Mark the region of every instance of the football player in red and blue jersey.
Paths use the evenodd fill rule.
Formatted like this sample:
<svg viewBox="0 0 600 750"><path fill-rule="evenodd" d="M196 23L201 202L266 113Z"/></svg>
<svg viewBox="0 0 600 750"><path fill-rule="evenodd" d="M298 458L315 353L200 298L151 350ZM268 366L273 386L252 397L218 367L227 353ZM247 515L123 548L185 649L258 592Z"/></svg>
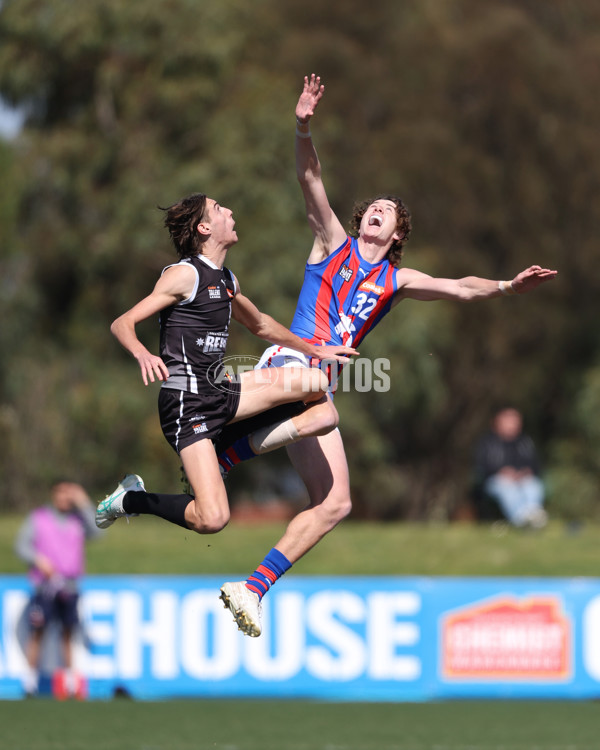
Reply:
<svg viewBox="0 0 600 750"><path fill-rule="evenodd" d="M390 310L405 299L472 301L528 292L556 276L556 272L533 264L509 281L490 280L471 276L458 279L436 278L412 269L400 267L403 245L407 240L411 229L409 212L398 196L382 195L355 205L350 237L330 206L321 177L321 166L310 134L310 121L324 93L320 77L314 74L304 79L304 86L296 107L296 171L305 201L307 218L314 238L296 311L290 330L308 342L326 344L341 344L356 347ZM227 446L222 443L218 460L225 471L237 462L286 444L292 462L307 487L311 504L292 519L284 534L247 581L223 584L221 596L244 632L254 636L260 634L260 600L274 582L342 520L352 510L348 469L341 436L337 428L337 413L329 396L295 416L259 429ZM306 367L313 365L306 356L289 348L274 346L265 352L259 366Z"/></svg>

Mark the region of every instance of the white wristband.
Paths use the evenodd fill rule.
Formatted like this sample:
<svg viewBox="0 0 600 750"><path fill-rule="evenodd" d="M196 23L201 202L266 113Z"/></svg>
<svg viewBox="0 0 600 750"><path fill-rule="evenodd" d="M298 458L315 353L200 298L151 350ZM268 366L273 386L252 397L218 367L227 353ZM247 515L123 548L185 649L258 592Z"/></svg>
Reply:
<svg viewBox="0 0 600 750"><path fill-rule="evenodd" d="M311 138L311 133L309 129L307 132L303 132L299 130L298 125L296 128L296 136L300 138L306 139Z"/></svg>
<svg viewBox="0 0 600 750"><path fill-rule="evenodd" d="M513 286L512 281L498 281L498 287L500 291L503 295L510 296L514 295L517 293Z"/></svg>

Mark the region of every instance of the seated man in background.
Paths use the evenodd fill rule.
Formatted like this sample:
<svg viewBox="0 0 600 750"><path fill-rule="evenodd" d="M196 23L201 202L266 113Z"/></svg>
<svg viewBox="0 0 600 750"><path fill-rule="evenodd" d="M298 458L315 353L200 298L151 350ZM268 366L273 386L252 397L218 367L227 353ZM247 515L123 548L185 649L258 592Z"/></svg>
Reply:
<svg viewBox="0 0 600 750"><path fill-rule="evenodd" d="M536 528L541 528L547 524L547 514L543 507L545 496L544 485L540 477L540 468L536 448L531 437L523 433L523 421L521 413L515 408L507 407L499 410L493 418L490 431L481 438L476 448L474 468L477 488L484 496L493 499L508 522L517 527L530 526Z"/></svg>

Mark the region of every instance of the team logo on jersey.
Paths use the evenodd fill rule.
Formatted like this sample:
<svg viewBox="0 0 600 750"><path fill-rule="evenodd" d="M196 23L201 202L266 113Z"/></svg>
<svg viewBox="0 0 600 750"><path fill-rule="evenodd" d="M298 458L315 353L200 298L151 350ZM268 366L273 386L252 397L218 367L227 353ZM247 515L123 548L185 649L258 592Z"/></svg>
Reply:
<svg viewBox="0 0 600 750"><path fill-rule="evenodd" d="M354 332L356 331L356 327L352 321L352 318L344 314L341 308L338 313L340 318L340 320L335 327L335 332L342 337L343 344L347 346L351 346Z"/></svg>
<svg viewBox="0 0 600 750"><path fill-rule="evenodd" d="M208 428L205 422L204 422L193 425L192 428L195 434L200 434L208 431Z"/></svg>
<svg viewBox="0 0 600 750"><path fill-rule="evenodd" d="M197 346L201 347L204 353L209 353L225 351L227 343L228 335L227 333L219 333L211 332L202 337L197 338L196 342Z"/></svg>
<svg viewBox="0 0 600 750"><path fill-rule="evenodd" d="M221 299L221 292L220 287L216 286L209 286L208 288L209 298L212 299Z"/></svg>
<svg viewBox="0 0 600 750"><path fill-rule="evenodd" d="M377 295L381 295L385 292L385 288L374 283L370 281L365 281L360 285L359 290L362 291L372 292Z"/></svg>
<svg viewBox="0 0 600 750"><path fill-rule="evenodd" d="M344 281L349 282L351 279L353 274L353 270L351 269L346 265L342 265L338 273L343 279Z"/></svg>

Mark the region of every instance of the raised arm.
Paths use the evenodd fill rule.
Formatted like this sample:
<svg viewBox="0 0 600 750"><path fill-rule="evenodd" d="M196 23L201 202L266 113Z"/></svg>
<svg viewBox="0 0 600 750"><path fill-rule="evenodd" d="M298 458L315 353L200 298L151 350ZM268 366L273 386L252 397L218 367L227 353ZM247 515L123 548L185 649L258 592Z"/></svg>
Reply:
<svg viewBox="0 0 600 750"><path fill-rule="evenodd" d="M425 301L431 301L443 299L451 299L463 301L471 301L508 295L523 294L556 277L558 271L542 268L536 264L522 271L509 281L498 281L471 276L458 279L448 279L432 277L412 269L404 268L398 270L397 277L398 290L393 305L404 299L413 299Z"/></svg>
<svg viewBox="0 0 600 750"><path fill-rule="evenodd" d="M309 357L314 357L322 360L327 359L335 360L341 363L348 362L351 355L358 354L356 350L350 347L339 345L326 345L320 346L309 343L294 334L267 314L261 312L249 298L238 292L232 301L232 317L252 333L260 338L273 344L289 347L301 352Z"/></svg>
<svg viewBox="0 0 600 750"><path fill-rule="evenodd" d="M144 384L155 381L155 377L161 381L167 380L169 376L167 367L159 356L153 355L142 343L137 337L136 324L156 314L162 310L186 298L191 294L195 281L195 272L193 268L182 266L170 266L163 274L157 282L151 294L144 298L112 323L110 331L125 349L137 360L140 367Z"/></svg>
<svg viewBox="0 0 600 750"><path fill-rule="evenodd" d="M321 175L321 166L310 133L310 121L324 93L324 87L319 76L312 74L310 78L305 76L303 89L296 106L296 138L295 147L297 175L304 197L308 222L314 237L314 241L309 261L313 263L321 261L344 242L347 235L342 225L333 212L328 201Z"/></svg>

